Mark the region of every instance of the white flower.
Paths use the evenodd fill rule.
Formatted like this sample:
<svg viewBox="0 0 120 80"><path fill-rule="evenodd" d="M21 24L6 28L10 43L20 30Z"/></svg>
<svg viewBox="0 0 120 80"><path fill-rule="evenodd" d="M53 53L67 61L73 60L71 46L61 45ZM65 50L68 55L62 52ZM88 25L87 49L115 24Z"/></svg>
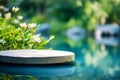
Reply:
<svg viewBox="0 0 120 80"><path fill-rule="evenodd" d="M33 37L34 41L40 43L38 42L42 42L41 41L39 36L41 35L34 35Z"/></svg>
<svg viewBox="0 0 120 80"><path fill-rule="evenodd" d="M20 20L24 19L23 18L23 16L19 15L17 18Z"/></svg>
<svg viewBox="0 0 120 80"><path fill-rule="evenodd" d="M0 13L0 17L2 17L2 13Z"/></svg>
<svg viewBox="0 0 120 80"><path fill-rule="evenodd" d="M36 27L36 23L30 23L32 24L28 24L28 28L30 29Z"/></svg>
<svg viewBox="0 0 120 80"><path fill-rule="evenodd" d="M13 7L12 10L14 12L18 12L19 10L19 8L17 7Z"/></svg>
<svg viewBox="0 0 120 80"><path fill-rule="evenodd" d="M4 6L2 5L0 5L0 9L4 9Z"/></svg>
<svg viewBox="0 0 120 80"><path fill-rule="evenodd" d="M22 28L26 28L27 26L27 24L25 23L20 23L20 27Z"/></svg>
<svg viewBox="0 0 120 80"><path fill-rule="evenodd" d="M11 17L11 13L9 12L7 13L4 14L4 15L6 19L10 19Z"/></svg>
<svg viewBox="0 0 120 80"><path fill-rule="evenodd" d="M14 23L16 23L16 24L20 22L18 19L14 19Z"/></svg>

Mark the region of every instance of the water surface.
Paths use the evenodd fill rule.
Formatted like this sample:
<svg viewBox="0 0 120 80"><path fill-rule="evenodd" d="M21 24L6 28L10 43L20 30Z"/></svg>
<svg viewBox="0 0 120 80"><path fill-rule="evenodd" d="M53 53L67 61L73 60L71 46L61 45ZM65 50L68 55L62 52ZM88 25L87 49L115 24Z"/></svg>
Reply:
<svg viewBox="0 0 120 80"><path fill-rule="evenodd" d="M0 80L119 80L120 78L120 47L118 41L117 44L119 45L111 45L112 43L112 41L110 41L110 45L109 46L107 42L107 46L104 42L102 43L97 43L97 41L95 39L91 38L84 39L77 42L71 41L66 39L61 40L60 38L57 38L49 44L54 49L58 50L62 50L71 51L75 53L76 58L75 62L74 62L70 64L66 64L44 65L22 65L4 64L0 64ZM114 41L113 39L113 44L115 44L115 39Z"/></svg>

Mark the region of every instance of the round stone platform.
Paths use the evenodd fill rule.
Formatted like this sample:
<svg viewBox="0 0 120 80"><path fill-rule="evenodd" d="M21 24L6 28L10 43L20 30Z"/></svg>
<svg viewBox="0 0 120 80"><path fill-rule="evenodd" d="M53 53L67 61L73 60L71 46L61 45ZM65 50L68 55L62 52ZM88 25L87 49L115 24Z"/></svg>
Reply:
<svg viewBox="0 0 120 80"><path fill-rule="evenodd" d="M5 51L0 51L0 62L6 63L10 63L23 64L52 64L61 63L65 63L74 61L75 57L74 58L74 53L66 51L50 50L7 50Z"/></svg>

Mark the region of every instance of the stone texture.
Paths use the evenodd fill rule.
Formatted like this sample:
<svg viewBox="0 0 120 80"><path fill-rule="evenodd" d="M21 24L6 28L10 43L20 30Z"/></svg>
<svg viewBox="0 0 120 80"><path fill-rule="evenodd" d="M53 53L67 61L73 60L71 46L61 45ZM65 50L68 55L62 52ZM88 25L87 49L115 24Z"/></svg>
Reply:
<svg viewBox="0 0 120 80"><path fill-rule="evenodd" d="M63 63L70 62L74 61L75 57L74 59L74 53L66 51L51 50L9 50L5 51L0 51L0 62L9 63L25 64L50 64Z"/></svg>

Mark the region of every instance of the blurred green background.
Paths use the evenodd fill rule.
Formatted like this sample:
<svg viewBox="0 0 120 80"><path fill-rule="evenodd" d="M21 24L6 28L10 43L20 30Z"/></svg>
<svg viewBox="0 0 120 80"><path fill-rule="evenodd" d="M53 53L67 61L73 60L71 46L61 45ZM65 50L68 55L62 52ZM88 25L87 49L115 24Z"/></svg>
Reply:
<svg viewBox="0 0 120 80"><path fill-rule="evenodd" d="M18 6L21 10L21 14L23 14L24 15L26 20L34 22L38 24L44 23L48 23L52 26L51 30L51 34L59 33L60 35L61 31L63 32L67 29L76 25L88 30L91 32L94 31L95 28L97 24L113 23L120 24L120 18L119 13L120 15L120 8L119 10L120 4L120 0L0 0L0 5L3 5L8 8L12 8L14 6Z"/></svg>

